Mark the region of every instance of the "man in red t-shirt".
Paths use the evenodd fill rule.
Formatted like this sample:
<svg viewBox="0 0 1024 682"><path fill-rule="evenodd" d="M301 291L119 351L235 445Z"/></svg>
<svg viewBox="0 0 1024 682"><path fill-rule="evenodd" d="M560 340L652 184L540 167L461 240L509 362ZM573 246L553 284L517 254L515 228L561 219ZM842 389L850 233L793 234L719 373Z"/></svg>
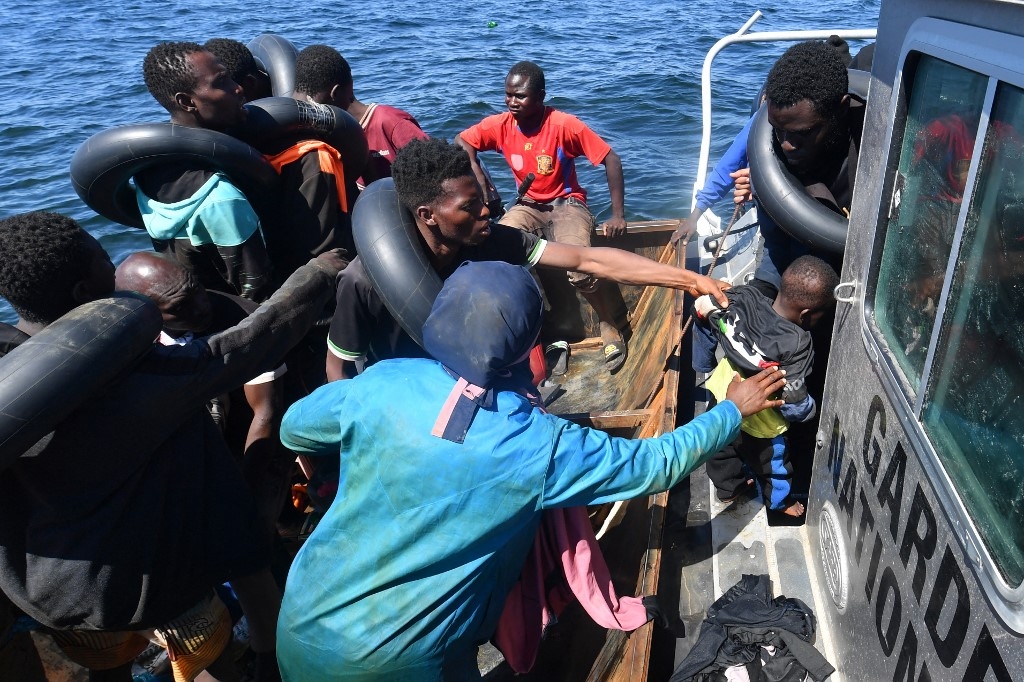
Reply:
<svg viewBox="0 0 1024 682"><path fill-rule="evenodd" d="M535 233L550 241L588 247L596 221L586 205L586 192L577 179L575 157L584 156L595 165L605 165L611 202L612 217L601 225L603 234L611 238L625 233L624 184L620 158L608 144L576 117L544 105L545 80L543 71L534 62L522 61L511 67L505 81L505 96L508 112L490 116L456 136L455 141L468 152L481 187L487 187L487 181L477 158L477 151L500 151L508 163L519 185L532 172L534 179L526 195L501 218L500 223ZM593 307L600 321L606 360L611 371L616 371L626 359L626 345L614 323L608 302L599 292L599 279L579 272L569 272L569 279Z"/></svg>
<svg viewBox="0 0 1024 682"><path fill-rule="evenodd" d="M360 123L366 137L370 152L370 159L358 183L362 188L378 179L391 176L391 166L398 151L413 139L424 139L428 137L412 115L398 108L376 103L366 104L356 99L350 65L338 51L326 45L311 45L300 52L296 62L296 97L336 106L345 110Z"/></svg>

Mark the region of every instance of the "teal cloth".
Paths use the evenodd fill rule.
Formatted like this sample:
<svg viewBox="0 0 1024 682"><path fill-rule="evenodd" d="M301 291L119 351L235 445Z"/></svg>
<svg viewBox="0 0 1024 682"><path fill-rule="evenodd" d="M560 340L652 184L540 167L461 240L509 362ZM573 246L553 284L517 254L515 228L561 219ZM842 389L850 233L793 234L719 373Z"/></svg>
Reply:
<svg viewBox="0 0 1024 682"><path fill-rule="evenodd" d="M147 232L155 240L188 239L194 247L210 244L223 247L237 246L243 243L261 228L259 219L243 193L224 175L216 172L197 192L187 199L167 204L151 199L136 187L136 197Z"/></svg>
<svg viewBox="0 0 1024 682"><path fill-rule="evenodd" d="M286 446L301 455L342 456L338 497L295 558L288 579L278 626L278 657L285 680L451 680L478 678L475 648L493 634L507 594L520 572L544 508L574 506L626 499L669 489L739 434L740 412L729 400L684 426L657 439L625 440L542 413L516 392L498 391L494 407L479 409L462 445L432 436L430 431L455 382L437 361L425 359L395 359L376 364L354 379L330 383L293 405L284 416L280 437Z"/></svg>

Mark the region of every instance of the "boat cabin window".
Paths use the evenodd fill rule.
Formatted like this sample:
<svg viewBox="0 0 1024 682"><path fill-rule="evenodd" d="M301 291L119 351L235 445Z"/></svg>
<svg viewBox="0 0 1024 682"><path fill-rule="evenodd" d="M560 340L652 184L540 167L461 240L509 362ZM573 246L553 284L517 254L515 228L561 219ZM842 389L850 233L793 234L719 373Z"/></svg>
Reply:
<svg viewBox="0 0 1024 682"><path fill-rule="evenodd" d="M881 247L870 276L871 331L886 354L914 416L1004 580L1010 587L1024 583L1024 184L1024 91L1015 86L925 54L910 55L904 75L906 111L899 151L899 161Z"/></svg>

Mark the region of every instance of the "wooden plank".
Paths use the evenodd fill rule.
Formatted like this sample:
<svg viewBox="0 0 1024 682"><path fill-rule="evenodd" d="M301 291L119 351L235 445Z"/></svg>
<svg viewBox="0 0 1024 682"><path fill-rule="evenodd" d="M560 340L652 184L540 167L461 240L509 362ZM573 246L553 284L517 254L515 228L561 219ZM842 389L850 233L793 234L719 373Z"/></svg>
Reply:
<svg viewBox="0 0 1024 682"><path fill-rule="evenodd" d="M604 430L629 428L634 429L645 424L656 413L650 409L615 412L605 412L562 414L558 416L580 425Z"/></svg>

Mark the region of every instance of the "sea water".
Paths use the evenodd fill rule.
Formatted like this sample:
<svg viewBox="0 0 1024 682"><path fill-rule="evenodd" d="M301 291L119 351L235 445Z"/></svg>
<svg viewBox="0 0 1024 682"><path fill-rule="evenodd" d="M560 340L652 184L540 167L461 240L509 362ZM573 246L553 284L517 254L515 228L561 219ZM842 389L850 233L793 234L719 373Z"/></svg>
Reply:
<svg viewBox="0 0 1024 682"><path fill-rule="evenodd" d="M333 1L200 3L191 0L107 2L55 0L16 1L0 9L0 185L0 218L32 210L54 210L74 217L99 240L117 264L130 252L152 248L144 232L100 218L77 197L68 178L69 160L78 146L92 134L122 124L167 121L168 115L146 91L141 72L142 57L157 42L230 37L246 42L263 33L279 33L300 48L319 42L337 48L351 62L357 99L394 105L411 112L430 135L449 139L482 117L504 110L503 79L511 64L528 58L546 70L547 103L581 118L610 143L622 159L626 184L627 220L683 218L689 211L700 141L700 71L706 51L722 36L736 31L756 9L765 14L752 30L874 28L880 0L827 0L821 3L689 0L612 3L607 0L579 0L567 3L483 0L473 3L411 0L347 3ZM710 156L713 164L742 125L768 69L787 44L743 45L728 49L715 61L714 128L717 139ZM599 221L610 215L605 173L582 160L577 169ZM498 155L483 155L505 199L514 192L510 173ZM13 321L13 312L0 298L0 320ZM853 54L864 44L853 42Z"/></svg>

